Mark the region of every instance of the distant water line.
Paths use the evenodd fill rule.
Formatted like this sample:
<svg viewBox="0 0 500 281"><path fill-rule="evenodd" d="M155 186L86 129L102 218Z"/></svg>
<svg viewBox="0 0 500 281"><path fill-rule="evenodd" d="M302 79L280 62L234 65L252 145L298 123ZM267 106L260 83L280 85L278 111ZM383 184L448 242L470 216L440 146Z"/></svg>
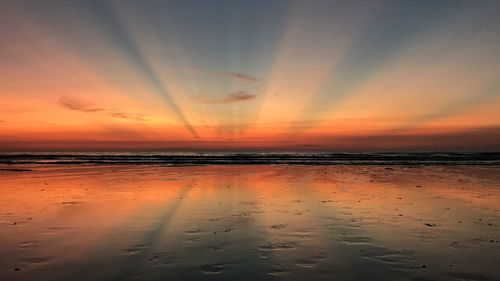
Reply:
<svg viewBox="0 0 500 281"><path fill-rule="evenodd" d="M142 164L165 165L208 165L221 164L225 165L236 164L260 164L335 165L425 165L433 164L448 165L500 165L500 152L387 152L365 153L295 152L42 152L30 153L12 152L0 154L0 164L92 164L96 165L117 164Z"/></svg>

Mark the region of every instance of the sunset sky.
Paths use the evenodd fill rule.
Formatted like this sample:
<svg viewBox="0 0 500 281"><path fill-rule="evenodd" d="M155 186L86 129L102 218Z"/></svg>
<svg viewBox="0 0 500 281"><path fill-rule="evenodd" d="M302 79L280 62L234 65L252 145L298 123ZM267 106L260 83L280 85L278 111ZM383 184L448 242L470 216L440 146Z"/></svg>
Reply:
<svg viewBox="0 0 500 281"><path fill-rule="evenodd" d="M177 1L8 1L0 1L0 150L234 149L327 150L499 150L500 145L500 1L281 1L277 0Z"/></svg>

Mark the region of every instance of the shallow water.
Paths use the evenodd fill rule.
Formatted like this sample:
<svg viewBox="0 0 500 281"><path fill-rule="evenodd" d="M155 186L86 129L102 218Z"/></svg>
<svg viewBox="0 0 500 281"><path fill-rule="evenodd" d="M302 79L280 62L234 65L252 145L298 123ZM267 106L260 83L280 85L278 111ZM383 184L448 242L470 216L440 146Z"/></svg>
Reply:
<svg viewBox="0 0 500 281"><path fill-rule="evenodd" d="M500 280L500 166L307 166L267 165L162 167L158 166L104 166L24 165L10 171L11 166L0 166L0 280Z"/></svg>

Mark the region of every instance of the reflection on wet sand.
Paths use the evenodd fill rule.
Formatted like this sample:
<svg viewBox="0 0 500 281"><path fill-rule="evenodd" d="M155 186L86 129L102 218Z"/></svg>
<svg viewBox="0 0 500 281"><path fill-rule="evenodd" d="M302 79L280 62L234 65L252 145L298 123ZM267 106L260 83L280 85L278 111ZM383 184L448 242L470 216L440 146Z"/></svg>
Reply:
<svg viewBox="0 0 500 281"><path fill-rule="evenodd" d="M161 167L157 166L44 166L31 165L18 170L1 170L0 175L0 280L60 280L368 280L498 280L500 276L500 180L499 168L495 166L299 166L274 165Z"/></svg>

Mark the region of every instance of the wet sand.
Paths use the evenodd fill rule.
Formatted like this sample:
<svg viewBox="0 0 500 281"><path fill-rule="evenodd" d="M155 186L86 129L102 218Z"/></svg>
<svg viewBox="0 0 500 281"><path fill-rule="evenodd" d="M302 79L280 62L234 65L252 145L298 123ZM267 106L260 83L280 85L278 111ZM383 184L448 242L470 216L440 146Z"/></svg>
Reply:
<svg viewBox="0 0 500 281"><path fill-rule="evenodd" d="M14 168L4 164L0 169L0 280L500 280L500 166L356 166L340 165L324 166L276 165L192 166L170 167L152 166L18 165Z"/></svg>

